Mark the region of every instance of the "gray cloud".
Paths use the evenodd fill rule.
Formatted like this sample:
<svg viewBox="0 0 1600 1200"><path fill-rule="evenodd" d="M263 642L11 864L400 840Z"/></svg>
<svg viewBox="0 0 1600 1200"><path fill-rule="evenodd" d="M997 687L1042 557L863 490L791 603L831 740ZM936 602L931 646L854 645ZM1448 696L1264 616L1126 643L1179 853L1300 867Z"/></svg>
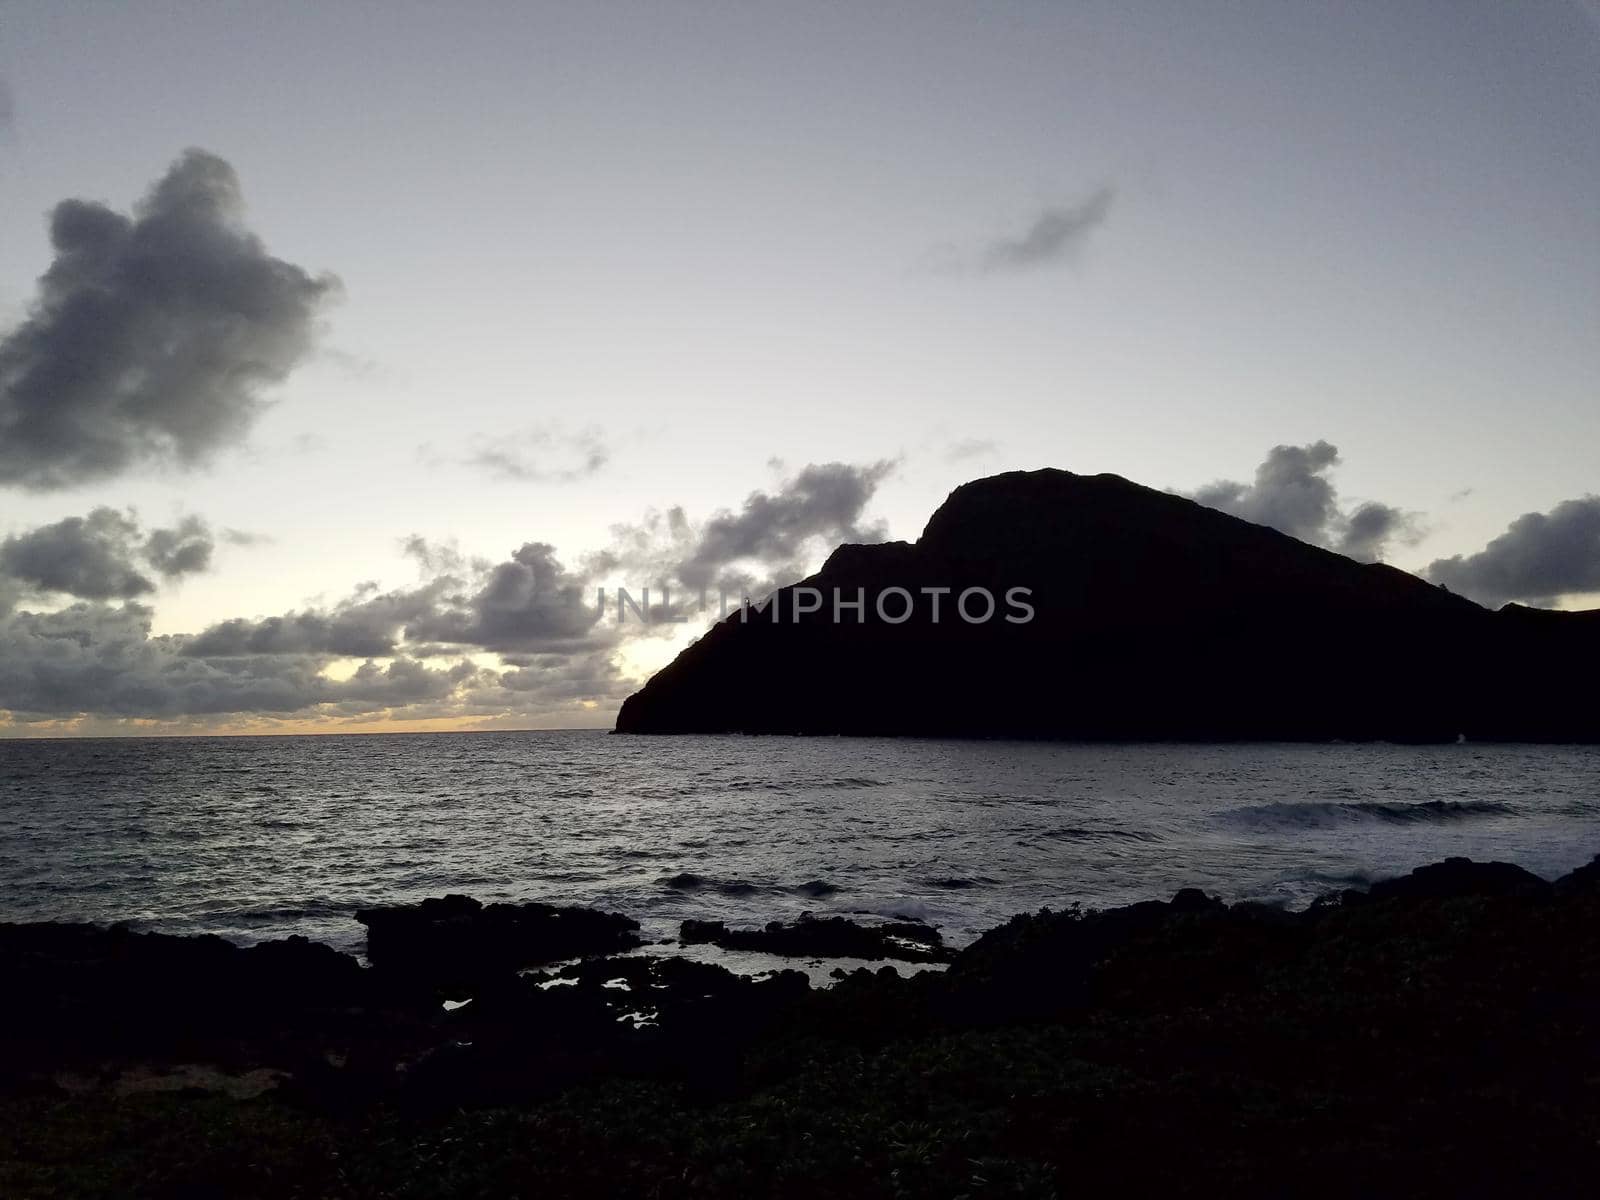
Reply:
<svg viewBox="0 0 1600 1200"><path fill-rule="evenodd" d="M289 650L284 639L257 653L242 645L224 646L242 653L207 655L196 638L152 636L150 609L143 605L80 602L54 612L0 614L0 713L24 723L48 720L88 720L97 727L114 727L120 721L172 721L202 727L220 717L317 719L332 722L390 716L405 718L476 718L486 723L513 724L537 716L572 721L588 704L619 699L635 686L603 651L580 655L530 655L498 671L462 658L436 668L404 652L367 659L343 679L326 673L334 655ZM300 647L315 644L316 637L300 637Z"/></svg>
<svg viewBox="0 0 1600 1200"><path fill-rule="evenodd" d="M1565 595L1600 592L1600 495L1564 501L1546 513L1529 512L1515 519L1506 530L1476 554L1436 560L1425 571L1426 578L1494 608L1510 600L1549 606Z"/></svg>
<svg viewBox="0 0 1600 1200"><path fill-rule="evenodd" d="M475 438L464 452L447 452L428 442L417 447L418 460L430 468L445 466L466 467L497 481L525 483L575 483L598 474L610 461L611 449L599 429L592 427L573 433L553 423L512 434Z"/></svg>
<svg viewBox="0 0 1600 1200"><path fill-rule="evenodd" d="M1339 552L1359 561L1368 562L1381 561L1390 540L1414 540L1415 526L1411 516L1391 506L1378 502L1365 502L1343 518L1342 531L1333 545Z"/></svg>
<svg viewBox="0 0 1600 1200"><path fill-rule="evenodd" d="M176 528L152 530L144 546L144 557L162 576L170 579L206 570L210 566L214 542L208 527L200 518L191 516L182 520Z"/></svg>
<svg viewBox="0 0 1600 1200"><path fill-rule="evenodd" d="M182 652L189 657L214 658L283 655L366 658L396 654L409 622L430 619L455 581L442 579L416 589L377 593L367 589L326 611L309 610L255 620L236 618L217 623L185 641Z"/></svg>
<svg viewBox="0 0 1600 1200"><path fill-rule="evenodd" d="M1302 446L1278 445L1257 468L1253 483L1220 480L1189 494L1197 502L1364 561L1380 560L1391 542L1415 541L1417 534L1416 517L1394 507L1370 500L1347 512L1341 507L1337 491L1327 474L1339 461L1337 448L1325 440Z"/></svg>
<svg viewBox="0 0 1600 1200"><path fill-rule="evenodd" d="M1336 447L1324 440L1305 446L1276 445L1257 469L1253 484L1221 480L1200 489L1192 498L1207 506L1219 509L1255 523L1266 525L1305 541L1325 544L1328 530L1338 519L1337 493L1324 473L1339 461Z"/></svg>
<svg viewBox="0 0 1600 1200"><path fill-rule="evenodd" d="M386 665L366 663L348 679L336 680L321 673L326 660L304 655L263 655L242 659L213 660L185 653L185 639L150 635L151 612L146 606L79 603L52 613L19 613L0 619L0 706L25 720L68 717L89 713L118 718L163 719L240 713L285 715L317 709L331 715L377 712L426 701L443 702L480 679L478 670L470 662L435 671L404 657Z"/></svg>
<svg viewBox="0 0 1600 1200"><path fill-rule="evenodd" d="M738 511L722 510L703 522L693 522L681 507L649 513L638 523L613 526L611 546L585 559L584 574L594 582L610 580L631 588L647 586L687 593L721 590L736 598L742 593L758 596L803 576L815 552L845 542L881 542L886 533L883 523L865 520L864 511L879 486L897 467L891 460L864 464L829 463L807 465L771 492L753 492Z"/></svg>
<svg viewBox="0 0 1600 1200"><path fill-rule="evenodd" d="M498 685L510 693L538 693L543 699L568 700L620 696L631 686L622 676L615 662L608 654L602 652L576 656L547 655L523 660L519 664L506 659L509 669L499 674Z"/></svg>
<svg viewBox="0 0 1600 1200"><path fill-rule="evenodd" d="M666 627L604 620L590 590L604 571L626 570L625 583L638 587L654 578L634 574L658 569L672 580L801 569L807 550L839 540L880 538L883 529L862 514L892 464L806 466L773 492L754 492L742 506L694 523L678 508L619 529L612 549L569 569L546 543L529 542L500 562L470 559L454 547L412 537L402 545L424 575L418 586L387 591L365 584L340 603L259 619L236 618L187 636L152 637L149 609L129 599L136 585L98 587L99 600L45 613L14 612L0 604L0 709L15 720L152 718L203 722L226 713L355 721L385 712L406 717L468 717L488 725L535 719L579 721L592 705L619 700L636 685L619 667L615 654L628 638L660 633ZM141 534L132 518L100 509L114 562L179 561L196 526L186 521L158 538ZM499 654L502 670L484 667L463 656L483 652ZM343 677L330 666L361 659L354 673Z"/></svg>
<svg viewBox="0 0 1600 1200"><path fill-rule="evenodd" d="M249 547L272 544L276 540L270 535L233 528L224 528L220 534L221 540L227 544L243 547Z"/></svg>
<svg viewBox="0 0 1600 1200"><path fill-rule="evenodd" d="M585 604L586 579L567 570L547 543L528 543L519 548L508 560L491 566L471 593L451 597L407 625L407 638L500 651L561 651L569 653L593 649L604 635L597 635L598 607Z"/></svg>
<svg viewBox="0 0 1600 1200"><path fill-rule="evenodd" d="M946 449L944 457L947 462L953 463L966 461L974 458L992 455L999 449L993 440L974 438L966 438L953 443Z"/></svg>
<svg viewBox="0 0 1600 1200"><path fill-rule="evenodd" d="M462 659L436 668L408 655L361 663L347 678L325 674L328 658L314 654L280 654L211 658L186 653L185 639L150 635L151 610L134 602L118 606L80 603L56 612L0 615L0 711L23 723L51 720L87 721L92 727L116 728L119 722L156 720L203 728L225 718L316 720L331 723L387 717L410 720L429 718L470 719L481 724L515 725L538 719L582 723L590 706L618 701L636 686L606 654L536 656L500 671Z"/></svg>
<svg viewBox="0 0 1600 1200"><path fill-rule="evenodd" d="M981 249L974 260L977 269L984 272L997 272L1031 268L1062 260L1108 218L1115 192L1109 187L1102 187L1076 204L1051 206L1040 212L1026 229L1016 234L996 238Z"/></svg>
<svg viewBox="0 0 1600 1200"><path fill-rule="evenodd" d="M481 469L492 478L514 482L557 483L577 482L598 473L609 461L610 451L597 430L591 429L570 435L553 429L539 429L499 443L481 445L463 460L466 465Z"/></svg>
<svg viewBox="0 0 1600 1200"><path fill-rule="evenodd" d="M738 512L719 512L703 525L688 554L677 564L677 577L690 588L708 587L743 562L792 576L803 569L803 555L818 539L833 542L874 542L883 540L886 531L881 522L863 523L863 513L878 487L896 468L890 460L861 465L836 463L808 465L773 493L753 492Z"/></svg>
<svg viewBox="0 0 1600 1200"><path fill-rule="evenodd" d="M402 546L429 578L417 588L380 592L366 587L335 606L258 619L236 618L213 625L187 641L184 654L208 658L282 654L339 657L381 657L402 653L431 657L478 650L523 654L569 654L593 652L615 640L615 630L599 628L599 606L586 600L587 578L564 567L549 544L527 543L502 562L469 561L455 549L412 536Z"/></svg>
<svg viewBox="0 0 1600 1200"><path fill-rule="evenodd" d="M258 238L243 227L239 183L230 164L210 153L187 150L128 217L91 201L65 200L54 208L49 229L55 254L28 317L0 341L0 483L43 490L113 477L145 463L197 464L244 437L264 405L262 387L282 381L311 349L316 314L337 283L267 254Z"/></svg>
<svg viewBox="0 0 1600 1200"><path fill-rule="evenodd" d="M172 529L154 529L146 536L135 515L100 506L83 517L73 517L0 540L0 577L22 592L63 594L86 600L132 599L154 591L156 584L139 565L148 566L166 580L208 569L214 544L206 524L191 516Z"/></svg>
<svg viewBox="0 0 1600 1200"><path fill-rule="evenodd" d="M42 593L60 593L92 600L133 598L154 591L155 583L137 568L134 559L140 529L135 519L104 506L83 517L72 517L0 541L0 574L27 588Z"/></svg>

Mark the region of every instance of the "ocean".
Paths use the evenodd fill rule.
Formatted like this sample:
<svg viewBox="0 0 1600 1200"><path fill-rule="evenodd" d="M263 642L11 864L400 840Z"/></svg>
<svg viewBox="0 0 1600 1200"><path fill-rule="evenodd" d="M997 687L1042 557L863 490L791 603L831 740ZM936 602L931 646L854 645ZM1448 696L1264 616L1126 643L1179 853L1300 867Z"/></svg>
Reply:
<svg viewBox="0 0 1600 1200"><path fill-rule="evenodd" d="M1196 886L1225 898L1302 907L1324 891L1357 885L1450 855L1507 860L1553 878L1600 852L1600 746L1122 745L821 738L631 737L570 731L421 735L0 741L0 920L128 921L135 928L214 933L245 943L297 933L358 953L364 936L355 909L460 891L487 900L541 900L602 906L637 918L651 937L669 937L688 916L754 925L808 911L864 917L910 916L933 922L958 946L1017 912L1064 905L1109 906Z"/></svg>

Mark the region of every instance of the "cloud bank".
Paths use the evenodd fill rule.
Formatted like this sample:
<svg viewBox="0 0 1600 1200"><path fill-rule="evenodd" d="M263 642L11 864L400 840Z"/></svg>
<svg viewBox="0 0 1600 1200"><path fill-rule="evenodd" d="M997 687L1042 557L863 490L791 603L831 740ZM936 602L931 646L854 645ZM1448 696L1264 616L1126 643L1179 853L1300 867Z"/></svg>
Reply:
<svg viewBox="0 0 1600 1200"><path fill-rule="evenodd" d="M58 594L84 600L129 600L155 591L157 584L147 571L169 580L208 569L215 543L206 524L198 518L188 517L177 526L144 532L135 515L100 506L83 517L72 517L0 540L0 581L11 594Z"/></svg>
<svg viewBox="0 0 1600 1200"><path fill-rule="evenodd" d="M866 519L865 511L880 485L896 470L894 461L882 460L864 464L831 463L807 465L772 492L754 491L738 510L724 509L699 524L690 521L681 507L650 514L638 524L614 526L612 546L586 561L586 572L595 579L612 576L695 591L721 589L735 595L746 592L756 595L801 578L812 553L845 542L877 542L886 537L884 524Z"/></svg>
<svg viewBox="0 0 1600 1200"><path fill-rule="evenodd" d="M1277 445L1258 467L1252 483L1220 480L1187 495L1196 502L1363 561L1380 561L1393 542L1413 542L1419 534L1415 516L1380 502L1366 502L1349 511L1344 510L1328 473L1339 461L1337 448L1325 440L1303 446Z"/></svg>
<svg viewBox="0 0 1600 1200"><path fill-rule="evenodd" d="M365 584L337 603L270 616L227 619L188 636L154 636L150 609L136 600L154 588L153 576L193 571L209 556L210 534L195 520L145 534L131 516L104 509L12 538L0 547L0 586L73 600L52 612L25 612L0 603L0 709L17 721L96 719L201 720L229 715L314 718L324 720L452 718L486 723L569 722L585 708L616 703L637 685L619 665L618 654L632 638L657 635L666 627L616 619L615 607L600 608L593 589L611 581L636 591L669 579L675 588L717 584L766 586L776 576L804 572L807 556L839 541L881 539L883 526L864 517L865 509L893 463L807 465L772 490L752 492L743 505L694 522L679 507L614 531L612 547L568 567L549 544L530 540L501 561L471 560L450 546L409 538L403 548L422 573L417 585L385 591Z"/></svg>
<svg viewBox="0 0 1600 1200"><path fill-rule="evenodd" d="M1600 496L1592 495L1559 503L1547 513L1529 512L1517 518L1479 553L1435 560L1423 572L1428 579L1494 608L1512 600L1543 607L1552 606L1563 596L1600 592Z"/></svg>
<svg viewBox="0 0 1600 1200"><path fill-rule="evenodd" d="M85 200L64 200L50 214L53 261L41 279L28 317L0 340L0 484L45 491L110 478L151 463L193 466L243 439L264 406L263 389L284 380L311 350L317 314L338 284L270 255L244 224L239 180L226 160L202 151L189 149L128 215Z"/></svg>

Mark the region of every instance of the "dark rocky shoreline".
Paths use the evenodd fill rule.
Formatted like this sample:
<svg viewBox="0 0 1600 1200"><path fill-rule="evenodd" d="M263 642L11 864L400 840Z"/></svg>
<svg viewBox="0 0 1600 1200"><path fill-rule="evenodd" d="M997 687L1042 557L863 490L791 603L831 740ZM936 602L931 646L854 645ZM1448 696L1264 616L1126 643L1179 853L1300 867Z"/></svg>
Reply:
<svg viewBox="0 0 1600 1200"><path fill-rule="evenodd" d="M371 966L299 937L243 949L221 940L61 924L0 925L0 1191L8 1195L171 1195L826 1194L1055 1195L1098 1183L1181 1194L1315 1192L1478 1194L1496 1187L1575 1187L1600 1167L1600 858L1554 883L1507 864L1451 860L1292 912L1182 892L1169 901L1019 916L954 952L928 927L811 919L750 932L686 921L682 939L807 958L873 957L948 964L942 971L838 970L835 986L817 990L795 969L744 977L703 961L640 952L637 924L623 915L547 905L487 905L460 896L364 912Z"/></svg>

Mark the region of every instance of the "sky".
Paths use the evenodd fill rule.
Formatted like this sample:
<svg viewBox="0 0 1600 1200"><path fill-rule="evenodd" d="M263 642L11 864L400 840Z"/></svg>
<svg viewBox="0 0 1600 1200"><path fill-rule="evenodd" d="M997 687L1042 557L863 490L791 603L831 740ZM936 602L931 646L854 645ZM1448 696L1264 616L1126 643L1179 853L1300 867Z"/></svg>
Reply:
<svg viewBox="0 0 1600 1200"><path fill-rule="evenodd" d="M838 541L914 537L954 485L1003 470L1048 466L1127 475L1361 558L1382 558L1484 602L1600 605L1600 7L1572 0L901 3L70 3L11 0L0 7L0 735L607 726L625 694L699 628L617 635L548 599L671 579L760 588L815 568Z"/></svg>

